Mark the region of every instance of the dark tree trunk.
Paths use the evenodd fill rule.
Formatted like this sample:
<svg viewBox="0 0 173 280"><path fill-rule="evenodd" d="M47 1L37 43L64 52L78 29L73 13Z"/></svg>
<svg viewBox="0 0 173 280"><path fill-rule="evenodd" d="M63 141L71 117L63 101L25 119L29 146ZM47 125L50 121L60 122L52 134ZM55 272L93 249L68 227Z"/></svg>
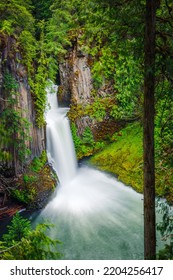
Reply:
<svg viewBox="0 0 173 280"><path fill-rule="evenodd" d="M155 80L155 71L154 67L155 63L155 32L156 10L156 0L146 0L146 19L145 42L145 66L144 89L144 135L143 139L144 147L144 259L156 259L156 240L155 217L155 178L154 155L154 102Z"/></svg>

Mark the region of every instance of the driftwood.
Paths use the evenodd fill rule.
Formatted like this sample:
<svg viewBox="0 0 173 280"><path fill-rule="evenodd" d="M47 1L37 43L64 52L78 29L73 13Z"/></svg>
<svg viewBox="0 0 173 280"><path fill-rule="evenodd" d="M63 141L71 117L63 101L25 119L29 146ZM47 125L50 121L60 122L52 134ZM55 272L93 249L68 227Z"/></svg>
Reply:
<svg viewBox="0 0 173 280"><path fill-rule="evenodd" d="M0 220L4 219L8 217L11 217L23 208L23 206L21 205L13 205L15 206L7 207L9 206L0 208Z"/></svg>
<svg viewBox="0 0 173 280"><path fill-rule="evenodd" d="M0 220L4 219L8 217L12 217L16 212L20 211L23 207L22 205L15 204L11 204L9 200L10 194L12 189L14 189L15 185L15 183L13 187L13 184L15 180L15 178L6 178L2 175L0 173L0 199L1 197L0 204Z"/></svg>

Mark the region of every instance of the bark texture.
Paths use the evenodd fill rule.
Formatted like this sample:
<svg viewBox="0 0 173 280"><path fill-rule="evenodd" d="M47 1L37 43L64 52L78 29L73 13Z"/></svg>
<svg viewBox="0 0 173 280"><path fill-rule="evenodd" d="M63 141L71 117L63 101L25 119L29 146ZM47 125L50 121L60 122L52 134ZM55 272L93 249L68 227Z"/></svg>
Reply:
<svg viewBox="0 0 173 280"><path fill-rule="evenodd" d="M145 42L145 69L144 92L144 140L143 138L144 146L144 259L155 259L156 255L156 240L155 217L155 177L154 154L154 102L155 80L155 32L156 10L156 0L146 0L146 19Z"/></svg>

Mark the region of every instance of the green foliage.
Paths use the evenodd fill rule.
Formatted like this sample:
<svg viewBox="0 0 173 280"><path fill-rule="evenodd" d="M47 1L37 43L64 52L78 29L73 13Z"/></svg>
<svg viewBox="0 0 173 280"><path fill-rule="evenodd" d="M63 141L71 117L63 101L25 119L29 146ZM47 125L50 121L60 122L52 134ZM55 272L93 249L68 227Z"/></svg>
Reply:
<svg viewBox="0 0 173 280"><path fill-rule="evenodd" d="M47 159L46 151L43 151L40 157L39 158L37 157L34 158L32 162L30 167L31 171L35 172L39 172L43 167L46 163Z"/></svg>
<svg viewBox="0 0 173 280"><path fill-rule="evenodd" d="M10 92L9 93L10 102L12 102L11 98L15 99L14 98L14 97L11 95L16 94L15 90L18 89L18 84L14 77L7 71L4 75L3 79L4 79L3 87Z"/></svg>
<svg viewBox="0 0 173 280"><path fill-rule="evenodd" d="M69 0L65 1L61 0L37 0L11 0L7 1L1 0L0 7L0 31L3 36L12 36L16 39L18 44L16 50L22 52L22 60L28 72L28 78L37 112L37 123L39 127L45 125L44 114L46 106L46 85L48 77L54 80L58 69L58 62L64 61L68 52L76 47L89 55L90 59L87 63L91 68L95 94L91 99L90 104L74 104L69 112L70 118L74 123L78 118L89 115L95 121L100 122L109 118L128 120L141 116L143 103L142 97L143 85L143 68L144 60L143 56L144 14L145 1L127 1L97 0L91 1ZM171 14L172 4L171 0L161 3L157 11L156 54L156 95L155 136L156 158L157 185L159 194L166 196L172 192L173 146L173 93L172 80L173 58L172 27ZM22 111L14 109L18 96L18 85L10 73L5 73L4 78L4 87L8 101L6 110L2 114L0 129L2 133L1 147L5 141L11 148L11 138L14 142L14 146L21 160L23 160L29 152L25 144L29 139L28 132L29 124L26 119L22 118ZM93 153L96 149L104 146L103 142L94 142L89 127L79 138L76 127L72 125L72 131L76 149L79 157ZM8 159L10 156L6 148L0 152L0 157ZM40 168L37 160L33 172ZM107 87L108 83L112 86L111 93ZM37 19L36 25L33 16ZM114 135L115 140L118 135Z"/></svg>
<svg viewBox="0 0 173 280"><path fill-rule="evenodd" d="M78 159L80 159L80 158L92 155L94 152L98 151L103 148L105 144L103 142L95 141L94 140L93 134L91 130L88 126L84 129L83 133L80 137L79 135L78 137L77 128L74 122L71 125L71 130L74 144Z"/></svg>
<svg viewBox="0 0 173 280"><path fill-rule="evenodd" d="M38 127L42 127L45 123L44 114L46 107L46 100L47 102L46 93L46 88L48 81L48 59L45 46L45 25L44 21L43 21L38 23L38 24L40 31L40 38L38 44L39 44L39 48L37 51L37 60L38 66L34 76L32 80L30 78L30 83L32 92L34 97L36 110L36 119Z"/></svg>
<svg viewBox="0 0 173 280"><path fill-rule="evenodd" d="M23 179L25 183L31 183L36 181L37 177L36 176L30 175L25 174L24 176L23 174Z"/></svg>
<svg viewBox="0 0 173 280"><path fill-rule="evenodd" d="M46 105L46 91L45 91L48 75L48 63L50 70L51 74L51 78L55 77L55 71L57 71L57 66L56 62L53 63L52 57L48 58L46 51L49 49L45 47L44 30L45 26L44 21L39 22L35 26L35 21L32 15L31 0L24 1L20 0L10 0L8 1L1 1L0 8L1 17L0 20L0 32L5 36L14 36L17 42L15 51L19 51L22 55L22 63L26 66L28 77L29 84L31 88L32 93L34 97L37 115L36 114L37 122L38 126L42 126L45 124L44 117L44 112ZM36 39L35 32L36 26L39 31L39 35ZM45 8L48 5L45 3ZM52 3L49 1L49 5Z"/></svg>
<svg viewBox="0 0 173 280"><path fill-rule="evenodd" d="M34 200L36 196L36 189L33 187L29 187L27 186L26 188L22 190L23 189L15 189L11 191L11 195L20 202L25 203L23 204L27 205L31 204ZM26 184L29 182L24 183Z"/></svg>
<svg viewBox="0 0 173 280"><path fill-rule="evenodd" d="M94 96L92 103L88 104L84 109L84 113L94 119L98 121L99 122L103 121L106 116L109 116L110 112L114 106L115 98L110 96L104 97L100 97L96 96L95 98Z"/></svg>
<svg viewBox="0 0 173 280"><path fill-rule="evenodd" d="M102 121L106 115L106 110L105 105L102 101L101 103L101 99L97 98L99 99L96 98L94 102L90 105L89 104L86 108L86 113L87 111L90 116L90 117L94 118L98 121Z"/></svg>
<svg viewBox="0 0 173 280"><path fill-rule="evenodd" d="M15 244L16 242L20 241L23 237L27 236L28 232L31 231L31 224L29 220L22 217L21 217L19 213L16 213L16 214L13 218L10 225L7 226L8 231L7 233L3 235L3 241L8 245L6 246L11 246Z"/></svg>
<svg viewBox="0 0 173 280"><path fill-rule="evenodd" d="M47 26L47 47L50 53L53 53L54 56L59 55L59 56L66 53L65 47L71 45L70 41L68 38L68 32L72 23L69 9L68 5L69 0L63 3L63 8L61 7L62 3L61 2L63 1L56 1L51 7L52 13L52 17L49 21L49 23Z"/></svg>
<svg viewBox="0 0 173 280"><path fill-rule="evenodd" d="M101 169L112 173L117 175L118 179L124 182L125 184L133 186L138 192L142 192L142 171L143 173L142 166L142 138L141 127L136 123L125 128L120 132L113 134L112 139L113 143L105 147L102 151L95 155L91 158L91 162L97 166Z"/></svg>
<svg viewBox="0 0 173 280"><path fill-rule="evenodd" d="M100 122L108 118L113 118L118 121L121 120L129 120L137 118L142 118L143 110L143 81L144 61L143 52L144 24L145 20L143 11L145 6L145 1L123 1L118 0L114 1L95 0L93 1L65 1L54 1L51 8L53 15L49 23L48 28L49 43L53 52L59 56L59 60L63 60L65 51L76 46L85 52L90 55L90 64L94 86L95 95L90 103L86 107L82 104L74 104L69 113L71 121L75 121L79 118L88 115L96 121ZM172 63L173 46L171 37L172 31L171 16L172 2L170 0L161 3L157 11L156 54L156 95L155 137L157 182L158 194L167 196L171 193L170 198L172 201L172 177L173 159L172 155L173 149L173 126L172 122L173 118L173 114L172 110L173 106L172 69L173 61ZM104 101L104 96L108 95L106 90L100 97L100 92L103 92L105 88L109 83L112 85L113 102L108 106ZM75 135L75 146L77 150L87 150L86 144L84 148L81 143L83 138L78 136L76 130ZM139 189L141 189L142 181L138 182ZM142 169L140 164L140 177L142 173ZM138 146L141 140L135 145ZM127 151L124 151L126 156Z"/></svg>
<svg viewBox="0 0 173 280"><path fill-rule="evenodd" d="M27 148L26 143L30 138L29 133L29 129L30 125L29 121L25 118L22 117L22 113L21 109L16 109L16 106L18 103L19 94L18 89L18 84L16 81L8 71L4 75L4 81L3 86L6 93L7 102L7 106L5 108L2 112L1 117L1 126L6 135L6 138L11 139L5 144L9 147L13 146L13 154L10 155L13 157L18 157L19 160L23 161L28 154L30 154L30 150ZM14 149L15 151L16 154L14 154Z"/></svg>
<svg viewBox="0 0 173 280"><path fill-rule="evenodd" d="M93 148L92 146L87 146L87 144L90 144L85 141L86 140L88 139L84 137L84 143L81 136L80 138L77 133L77 128L75 124L73 122L71 125L71 130L74 143L75 148L77 155L77 156L79 159L83 157L84 156L90 156L88 155L92 154Z"/></svg>
<svg viewBox="0 0 173 280"><path fill-rule="evenodd" d="M116 47L116 53L115 50L115 45L110 49L110 45L102 47L101 53L94 63L92 67L92 72L93 76L94 84L97 89L99 88L109 81L112 81L114 84L114 88L116 96L116 105L112 109L111 114L114 118L118 119L131 117L139 114L139 103L141 100L142 75L142 71L140 68L140 61L135 58L133 52L128 49L123 49Z"/></svg>
<svg viewBox="0 0 173 280"><path fill-rule="evenodd" d="M27 30L23 30L20 34L19 38L19 42L22 54L22 61L27 67L29 77L27 78L31 79L31 74L33 74L34 73L33 60L37 59L36 58L36 52L38 48L38 44L32 33Z"/></svg>
<svg viewBox="0 0 173 280"><path fill-rule="evenodd" d="M10 140L10 138L6 130L0 121L0 136L1 134L0 143L0 161L7 161L11 159L11 155L5 148L8 144L9 146Z"/></svg>
<svg viewBox="0 0 173 280"><path fill-rule="evenodd" d="M98 90L103 84L104 80L102 72L103 72L103 67L100 61L96 61L93 66L92 69L92 75L94 88Z"/></svg>
<svg viewBox="0 0 173 280"><path fill-rule="evenodd" d="M48 20L51 16L50 6L51 6L54 1L52 0L32 0L33 10L34 19L35 18L38 20Z"/></svg>
<svg viewBox="0 0 173 280"><path fill-rule="evenodd" d="M83 144L84 143L86 143L87 145L87 143L91 145L95 144L94 143L94 140L92 132L90 128L88 127L86 127L82 135Z"/></svg>
<svg viewBox="0 0 173 280"><path fill-rule="evenodd" d="M114 76L115 82L115 86L114 86L117 92L117 96L116 94L118 109L119 117L127 118L127 117L135 115L138 111L141 92L142 77L142 73L140 71L139 64L135 61L133 56L132 55L126 56L126 54L121 54L119 50L119 53L117 61L115 66L116 72Z"/></svg>
<svg viewBox="0 0 173 280"><path fill-rule="evenodd" d="M14 29L12 25L13 25L13 22L9 20L4 20L1 24L1 29L0 30L2 34L4 34L11 35L14 31Z"/></svg>
<svg viewBox="0 0 173 280"><path fill-rule="evenodd" d="M74 144L75 148L75 149L78 155L79 150L80 152L80 147L82 143L82 142L80 138L77 134L77 128L75 124L76 123L71 123L71 131Z"/></svg>
<svg viewBox="0 0 173 280"><path fill-rule="evenodd" d="M47 158L46 151L43 151L40 157L36 157L34 158L26 171L23 175L21 182L19 181L16 187L17 188L15 188L11 190L11 194L14 198L23 203L30 206L34 203L36 199L41 187L42 191L44 190L44 184L46 184L47 178L50 179L50 175L48 171L45 166L46 166ZM52 182L48 180L49 188L47 189L51 188L51 186ZM58 178L53 178L54 184L57 179ZM42 174L42 172L44 173L46 174ZM44 183L42 182L43 179ZM42 181L41 178L40 177L42 177Z"/></svg>
<svg viewBox="0 0 173 280"><path fill-rule="evenodd" d="M34 19L31 14L31 11L30 0L25 1L21 0L13 0L5 1L7 0L2 0L0 4L0 12L1 16L0 21L0 32L7 35L11 35L15 34L17 37L23 29L25 29L31 32L35 31L34 30Z"/></svg>
<svg viewBox="0 0 173 280"><path fill-rule="evenodd" d="M120 180L126 184L131 186L139 192L143 192L143 160L142 153L143 155L142 132L142 126L138 123L134 123L121 130L120 132L115 133L112 137L113 143L106 146L99 153L95 155L90 159L91 163L97 166L102 170L110 172L116 175L118 178ZM156 192L159 197L165 197L168 201L173 202L173 190L172 186L173 178L173 169L166 165L164 161L157 155L155 162L156 184Z"/></svg>
<svg viewBox="0 0 173 280"><path fill-rule="evenodd" d="M35 260L56 259L61 257L60 253L56 251L57 244L61 244L59 240L54 240L47 236L47 232L52 225L44 223L45 224L39 224L33 231L31 228L31 222L28 220L23 218L17 213L13 218L10 226L8 226L8 230L7 234L3 235L3 243L1 240L0 245L1 250L0 253L0 259L7 260Z"/></svg>
<svg viewBox="0 0 173 280"><path fill-rule="evenodd" d="M155 132L156 146L156 150L157 156L159 156L161 160L164 160L164 164L171 166L169 167L173 167L172 153L173 151L173 140L172 142L173 134L173 117L172 119L173 112L172 108L173 102L172 86L169 82L168 80L164 80L158 87L159 98L158 98L156 106L156 111L157 113L155 119Z"/></svg>
<svg viewBox="0 0 173 280"><path fill-rule="evenodd" d="M20 188L12 189L11 191L11 195L20 202L24 203L25 205L29 205L34 202L34 201L37 196L37 186L36 188L38 181L38 176L29 174L24 174L23 177L23 188L19 187Z"/></svg>
<svg viewBox="0 0 173 280"><path fill-rule="evenodd" d="M49 53L56 59L56 56L58 56L58 60L60 61L64 59L64 54L66 54L69 47L71 47L76 40L80 41L80 38L82 33L84 21L83 19L85 11L85 5L88 1L72 0L65 0L67 1L59 0L54 1L50 9L52 13L52 16L49 21L47 25L47 36L46 34L47 42L47 48Z"/></svg>

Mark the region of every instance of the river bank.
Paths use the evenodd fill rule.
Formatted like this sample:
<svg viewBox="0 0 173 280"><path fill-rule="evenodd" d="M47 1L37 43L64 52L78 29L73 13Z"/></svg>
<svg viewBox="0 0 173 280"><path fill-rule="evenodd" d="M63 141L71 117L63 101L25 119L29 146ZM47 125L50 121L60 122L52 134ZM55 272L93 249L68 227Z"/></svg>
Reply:
<svg viewBox="0 0 173 280"><path fill-rule="evenodd" d="M112 139L113 143L109 144L98 153L92 156L89 160L90 163L95 166L99 169L103 171L110 172L115 175L121 181L126 184L130 186L138 192L141 193L143 192L143 155L142 132L142 126L138 123L134 123L129 125L118 133L114 134ZM162 160L156 155L155 169L156 175L156 193L159 197L163 197L167 199L170 203L173 203L173 171L171 167L163 166Z"/></svg>

